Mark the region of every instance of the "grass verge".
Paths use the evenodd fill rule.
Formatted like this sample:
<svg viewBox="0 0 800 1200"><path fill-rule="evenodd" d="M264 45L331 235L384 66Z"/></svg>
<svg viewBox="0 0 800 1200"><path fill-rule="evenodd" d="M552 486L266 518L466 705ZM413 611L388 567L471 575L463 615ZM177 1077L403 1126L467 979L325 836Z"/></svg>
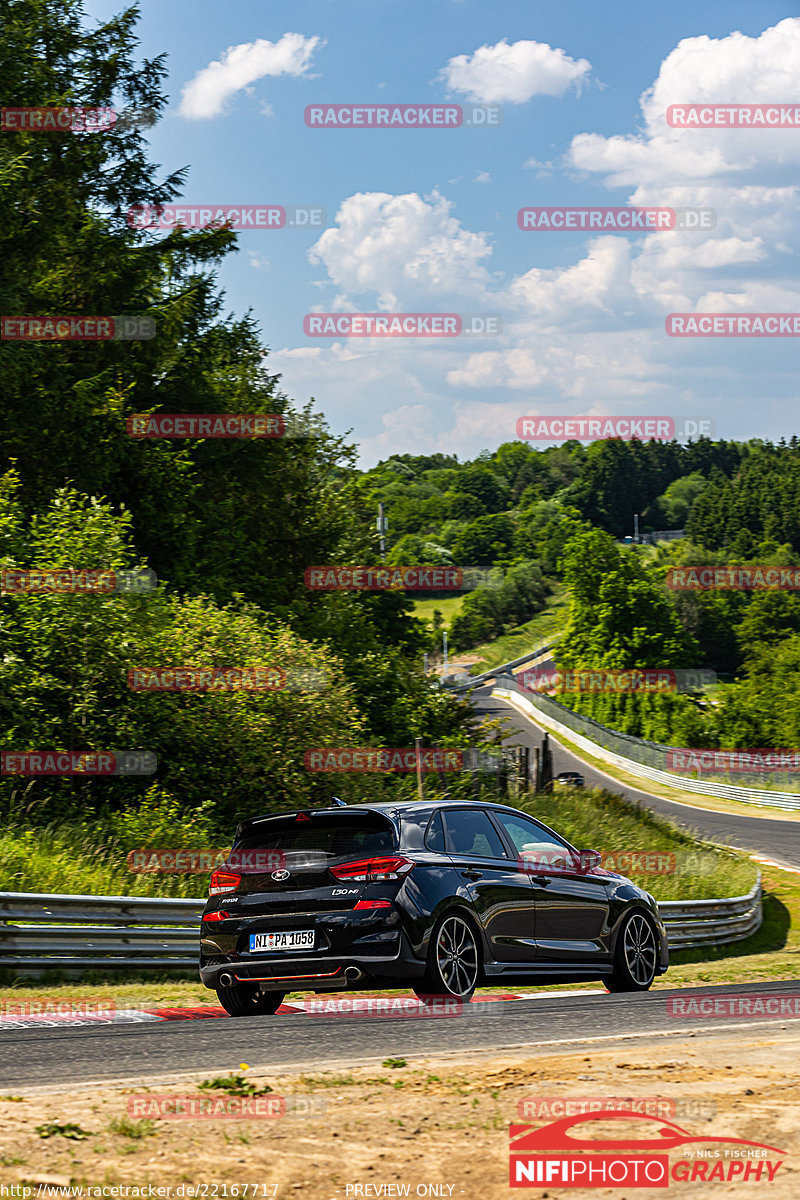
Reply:
<svg viewBox="0 0 800 1200"><path fill-rule="evenodd" d="M472 674L478 674L532 651L559 635L566 624L569 596L564 586L556 586L554 591L547 599L544 609L528 622L511 630L497 639L474 648L468 652L481 658L471 669Z"/></svg>

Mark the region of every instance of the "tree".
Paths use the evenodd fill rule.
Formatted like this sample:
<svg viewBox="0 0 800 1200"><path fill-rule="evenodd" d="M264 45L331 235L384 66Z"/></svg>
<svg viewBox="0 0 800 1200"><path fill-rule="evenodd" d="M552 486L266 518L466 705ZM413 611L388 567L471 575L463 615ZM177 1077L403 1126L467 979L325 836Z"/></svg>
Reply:
<svg viewBox="0 0 800 1200"><path fill-rule="evenodd" d="M688 475L682 476L672 482L661 496L657 497L645 515L645 519L653 523L660 522L658 527L673 529L685 528L689 513L694 502L707 485L707 479L699 472L694 472ZM659 525L661 520L666 524L663 526Z"/></svg>
<svg viewBox="0 0 800 1200"><path fill-rule="evenodd" d="M458 474L452 484L453 490L475 498L480 501L486 513L501 513L510 503L510 488L504 479L485 465L477 463L463 469ZM460 516L461 514L453 512L452 516Z"/></svg>
<svg viewBox="0 0 800 1200"><path fill-rule="evenodd" d="M506 514L490 514L478 518L466 526L456 539L452 548L453 561L460 566L471 565L492 565L500 559L506 558L512 551L515 532L514 523Z"/></svg>

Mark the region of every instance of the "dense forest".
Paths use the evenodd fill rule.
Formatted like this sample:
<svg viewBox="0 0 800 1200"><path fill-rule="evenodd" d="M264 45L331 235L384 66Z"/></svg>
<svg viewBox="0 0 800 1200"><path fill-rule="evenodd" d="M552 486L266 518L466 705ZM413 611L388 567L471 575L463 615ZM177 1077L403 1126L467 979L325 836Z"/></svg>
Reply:
<svg viewBox="0 0 800 1200"><path fill-rule="evenodd" d="M679 745L795 747L800 736L800 691L794 667L800 652L800 602L796 593L784 591L672 591L664 584L669 568L689 564L756 563L787 566L800 564L800 444L795 436L786 444L699 441L687 444L608 440L586 446L574 441L539 452L520 442L508 443L465 464L447 456L395 456L360 476L357 487L369 512L382 500L391 524L389 561L494 566L490 581L467 594L451 626L451 645L463 650L504 633L538 613L555 584L569 588L570 616L555 656L561 668L658 666L713 669L723 682L713 700L699 695L562 695L560 700L622 731ZM686 536L648 548L619 544L633 529L637 513L641 532L683 530Z"/></svg>

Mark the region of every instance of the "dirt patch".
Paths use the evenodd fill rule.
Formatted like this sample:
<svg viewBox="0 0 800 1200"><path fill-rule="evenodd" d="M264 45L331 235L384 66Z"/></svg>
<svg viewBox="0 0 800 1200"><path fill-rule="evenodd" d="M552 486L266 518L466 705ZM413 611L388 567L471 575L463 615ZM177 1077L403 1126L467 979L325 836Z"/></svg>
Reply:
<svg viewBox="0 0 800 1200"><path fill-rule="evenodd" d="M117 1185L172 1187L166 1196L191 1195L179 1185L207 1185L206 1197L237 1195L232 1186L249 1184L247 1195L260 1197L302 1195L304 1200L364 1200L377 1197L509 1197L509 1124L545 1125L565 1114L565 1102L637 1102L640 1111L671 1120L702 1141L706 1158L717 1147L714 1136L763 1142L786 1151L774 1182L670 1182L670 1190L693 1199L743 1193L792 1200L800 1194L800 1028L791 1024L742 1037L741 1031L673 1040L651 1039L567 1054L472 1055L385 1060L387 1064L304 1075L242 1069L232 1053L231 1071L263 1093L248 1102L283 1116L200 1119L148 1118L164 1094L217 1105L217 1111L238 1111L236 1099L224 1090L199 1090L200 1077L154 1081L134 1086L93 1086L0 1099L0 1183L44 1182L90 1186ZM624 1197L621 1189L545 1188L535 1184L522 1193L534 1197ZM641 1116L627 1121L603 1121L583 1136L643 1137ZM686 1153L679 1147L669 1152L673 1165Z"/></svg>

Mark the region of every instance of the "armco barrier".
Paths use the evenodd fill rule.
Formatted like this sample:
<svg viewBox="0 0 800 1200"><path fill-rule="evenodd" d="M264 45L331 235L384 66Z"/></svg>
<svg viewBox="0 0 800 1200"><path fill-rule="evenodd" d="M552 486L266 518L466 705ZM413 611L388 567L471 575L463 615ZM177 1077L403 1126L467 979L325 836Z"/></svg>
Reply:
<svg viewBox="0 0 800 1200"><path fill-rule="evenodd" d="M674 748L641 739L609 729L593 719L573 711L549 696L523 689L511 674L498 678L492 694L507 701L522 714L532 718L549 731L567 736L581 749L602 761L610 763L635 776L664 784L680 790L735 800L749 804L800 811L800 792L788 792L746 787L693 778L661 770L656 764L664 761L665 752Z"/></svg>
<svg viewBox="0 0 800 1200"><path fill-rule="evenodd" d="M454 691L465 691L480 685L487 680L512 671L515 667L523 665L549 653L555 646L558 639L555 639L518 658L497 666L478 675L470 677L462 683L456 685Z"/></svg>
<svg viewBox="0 0 800 1200"><path fill-rule="evenodd" d="M2 892L0 896L0 969L41 974L44 969L76 971L100 967L104 969L186 969L187 974L193 973L198 959L198 929L205 900L81 895L68 895Z"/></svg>
<svg viewBox="0 0 800 1200"><path fill-rule="evenodd" d="M91 970L183 969L187 975L195 975L198 956L199 923L205 901L201 900L0 892L0 970L23 976L40 976L49 970L77 976ZM744 939L760 927L762 918L761 876L749 895L728 899L660 903L659 907L673 949L698 947Z"/></svg>

